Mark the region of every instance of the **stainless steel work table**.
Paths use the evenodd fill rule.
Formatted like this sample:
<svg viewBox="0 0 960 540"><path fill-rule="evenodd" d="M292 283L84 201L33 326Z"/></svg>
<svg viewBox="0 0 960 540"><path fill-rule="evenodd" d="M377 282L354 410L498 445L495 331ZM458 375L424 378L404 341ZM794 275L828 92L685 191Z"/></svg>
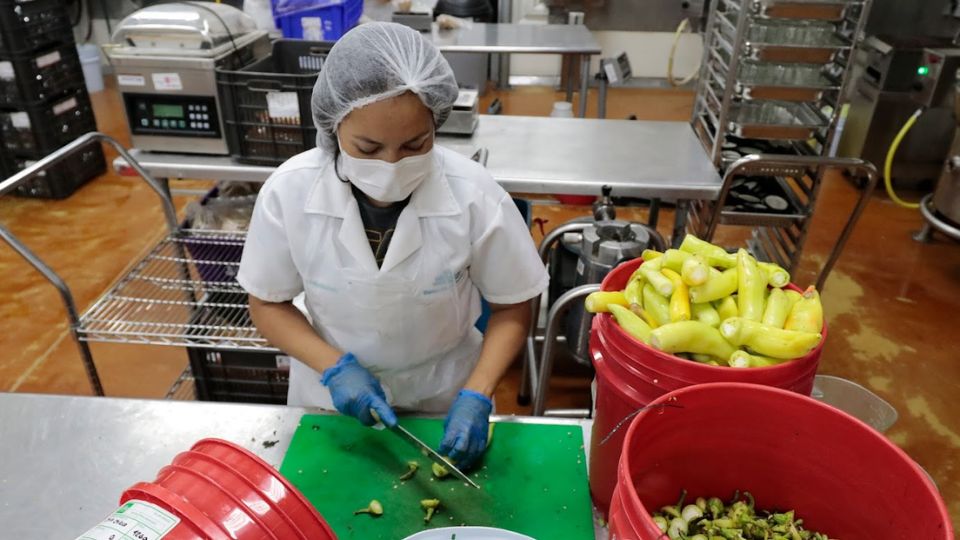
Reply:
<svg viewBox="0 0 960 540"><path fill-rule="evenodd" d="M177 453L187 450L200 439L214 437L229 440L247 448L275 467L279 467L302 415L312 411L303 408L277 406L14 394L0 394L0 537L27 540L75 538L99 522L116 508L123 490L140 481L152 481L161 468L169 463ZM519 417L496 417L495 421L577 425L583 428L585 448L589 448L590 421ZM269 447L264 446L265 441L277 442Z"/></svg>
<svg viewBox="0 0 960 540"><path fill-rule="evenodd" d="M473 23L461 28L441 31L434 22L432 32L432 41L442 52L459 53L559 54L567 58L579 57L580 69L579 116L585 116L587 98L590 76L590 56L602 54L602 49L586 26L582 25L527 25L503 23ZM569 102L572 98L572 70L568 75L567 96Z"/></svg>
<svg viewBox="0 0 960 540"><path fill-rule="evenodd" d="M614 196L656 199L667 198L677 200L673 237L680 238L684 235L687 202L694 199L716 200L721 186L721 179L689 124L684 122L666 122L482 115L476 132L470 137L440 136L437 141L441 145L469 156L481 148L489 151L487 167L493 176L507 191L516 193L600 195L602 185L612 186ZM152 176L162 178L201 178L219 180L262 182L273 172L274 167L242 164L230 157L156 153L133 150L132 154ZM115 168L122 171L126 163L120 157L114 161Z"/></svg>

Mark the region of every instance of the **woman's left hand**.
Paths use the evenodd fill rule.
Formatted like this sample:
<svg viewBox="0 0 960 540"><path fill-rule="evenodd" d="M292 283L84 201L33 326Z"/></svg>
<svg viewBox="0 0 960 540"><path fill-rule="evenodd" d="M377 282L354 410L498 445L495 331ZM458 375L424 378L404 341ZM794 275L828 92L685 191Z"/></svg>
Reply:
<svg viewBox="0 0 960 540"><path fill-rule="evenodd" d="M450 409L444 424L444 436L439 449L440 453L450 457L458 467L468 468L472 466L486 450L490 415L493 407L492 401L486 395L470 390L462 389Z"/></svg>

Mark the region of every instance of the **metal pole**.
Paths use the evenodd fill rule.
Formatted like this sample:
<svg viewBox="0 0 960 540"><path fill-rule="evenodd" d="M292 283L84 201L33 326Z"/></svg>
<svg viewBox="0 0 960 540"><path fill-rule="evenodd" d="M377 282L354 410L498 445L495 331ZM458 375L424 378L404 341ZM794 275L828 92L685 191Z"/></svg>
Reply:
<svg viewBox="0 0 960 540"><path fill-rule="evenodd" d="M172 235L179 231L175 207L168 191L163 184L152 177L115 139L98 132L91 132L81 136L10 177L0 182L0 196L12 191L38 174L80 150L93 141L105 142L114 147L120 155L137 174L142 177L160 198L162 203L165 219ZM80 328L80 320L73 295L66 283L59 275L7 229L0 224L0 238L12 248L57 289L60 294L69 318L71 332L80 352L89 381L94 393L98 396L104 396L104 391L88 345L81 337Z"/></svg>
<svg viewBox="0 0 960 540"><path fill-rule="evenodd" d="M540 305L540 296L536 296L530 300L532 316L529 334L527 339L526 356L522 366L521 382L517 398L518 403L523 405L529 402L531 394L535 394L537 390L535 386L538 379L535 350L534 346L539 319ZM546 265L547 257L551 248L566 232L581 232L592 224L589 222L568 222L555 228L548 233L541 242L538 251L541 261Z"/></svg>
<svg viewBox="0 0 960 540"><path fill-rule="evenodd" d="M581 74L579 104L580 118L586 118L588 92L589 88L590 56L585 54L580 56L581 60Z"/></svg>
<svg viewBox="0 0 960 540"><path fill-rule="evenodd" d="M103 396L104 392L97 369L93 361L88 345L80 339L78 331L80 322L73 296L69 288L61 277L7 229L0 224L0 237L23 258L46 278L59 292L70 321L70 329L78 346L88 379L95 395ZM1 193L6 182L0 185Z"/></svg>
<svg viewBox="0 0 960 540"><path fill-rule="evenodd" d="M681 199L676 201L674 224L670 243L673 248L678 248L682 242L686 232L687 213L689 212L690 201L688 200Z"/></svg>
<svg viewBox="0 0 960 540"><path fill-rule="evenodd" d="M877 170L871 163L858 159L851 159L851 166L865 172L868 178L866 187L862 190L860 198L838 239L836 244L822 270L817 281L817 289L822 291L828 276L840 256L845 245L853 231L862 213L869 201L871 195L879 179L879 174Z"/></svg>
<svg viewBox="0 0 960 540"><path fill-rule="evenodd" d="M574 72L574 55L563 55L562 58L563 71L565 71L567 77L566 82L566 101L572 103L574 88L574 80L573 76Z"/></svg>
<svg viewBox="0 0 960 540"><path fill-rule="evenodd" d="M545 407L550 378L552 374L553 364L553 345L557 337L560 317L568 310L573 303L582 299L591 293L600 290L600 284L586 284L572 289L560 296L553 305L548 313L543 345L541 355L539 379L536 392L533 397L534 404L533 411L533 416L543 416Z"/></svg>
<svg viewBox="0 0 960 540"><path fill-rule="evenodd" d="M602 75L599 79L598 102L598 118L602 119L606 117L606 107L608 86L608 82L606 76Z"/></svg>

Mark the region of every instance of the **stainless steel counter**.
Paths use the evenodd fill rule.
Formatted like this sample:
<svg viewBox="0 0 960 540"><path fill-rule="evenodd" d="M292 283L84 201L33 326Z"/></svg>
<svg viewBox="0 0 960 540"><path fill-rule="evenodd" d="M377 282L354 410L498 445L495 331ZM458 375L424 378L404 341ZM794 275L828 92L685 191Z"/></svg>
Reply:
<svg viewBox="0 0 960 540"><path fill-rule="evenodd" d="M139 481L150 481L174 456L202 438L219 437L242 445L276 467L280 465L302 415L312 411L295 407L14 394L0 394L0 537L23 540L72 539L98 523L117 507L120 496L124 490ZM588 421L516 417L503 417L495 420L508 422L557 423L582 426L588 449L590 432ZM263 444L268 441L277 443L268 448Z"/></svg>
<svg viewBox="0 0 960 540"><path fill-rule="evenodd" d="M562 54L570 70L567 77L566 100L572 102L574 61L579 59L580 83L578 112L580 117L584 117L586 113L587 94L591 78L590 67L590 56L602 54L602 49L586 26L582 25L527 25L503 23L472 23L459 29L441 30L435 22L432 28L432 41L442 52L451 53ZM601 89L598 96L598 109L605 112L606 90L605 81L600 81ZM503 83L509 76L509 58L502 57L500 74Z"/></svg>
<svg viewBox="0 0 960 540"><path fill-rule="evenodd" d="M603 50L585 25L532 25L497 23L473 23L467 27L441 31L434 22L432 33L432 42L443 52L500 53L576 54L581 55L599 55Z"/></svg>
<svg viewBox="0 0 960 540"><path fill-rule="evenodd" d="M489 150L488 170L507 191L543 194L575 194L598 195L602 185L611 185L615 196L688 199L716 199L722 181L687 122L665 122L482 115L476 132L470 137L440 136L437 140L438 144L470 156L480 147ZM262 182L273 172L273 167L246 165L227 157L169 154L132 150L132 154L148 172L156 177L228 180ZM119 171L127 164L120 157L113 162Z"/></svg>

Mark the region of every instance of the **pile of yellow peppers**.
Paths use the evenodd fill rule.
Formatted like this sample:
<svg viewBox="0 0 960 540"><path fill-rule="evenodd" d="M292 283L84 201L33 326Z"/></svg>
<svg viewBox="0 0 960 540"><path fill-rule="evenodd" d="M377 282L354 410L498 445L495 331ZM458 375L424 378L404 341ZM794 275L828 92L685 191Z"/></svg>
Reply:
<svg viewBox="0 0 960 540"><path fill-rule="evenodd" d="M591 313L609 312L629 335L659 350L710 365L740 368L773 366L806 355L820 342L823 325L823 312L818 292L812 286L802 293L784 288L790 281L789 273L776 264L759 262L742 248L735 254L688 234L680 247L662 252L647 250L642 254L643 262L630 278L624 290L595 292L587 297L585 307Z"/></svg>

